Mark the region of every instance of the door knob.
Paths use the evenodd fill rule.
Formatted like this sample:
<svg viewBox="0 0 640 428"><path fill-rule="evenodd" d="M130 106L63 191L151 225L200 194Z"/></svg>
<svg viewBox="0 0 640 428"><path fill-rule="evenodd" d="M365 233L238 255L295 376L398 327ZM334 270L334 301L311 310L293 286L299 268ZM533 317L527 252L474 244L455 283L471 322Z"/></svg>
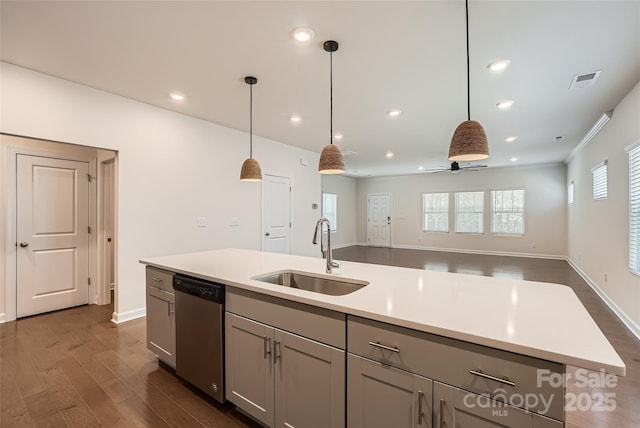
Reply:
<svg viewBox="0 0 640 428"><path fill-rule="evenodd" d="M21 242L20 245L20 247L24 248L28 247L29 244L26 242Z"/></svg>
<svg viewBox="0 0 640 428"><path fill-rule="evenodd" d="M270 236L270 232L266 232L265 235L266 236Z"/></svg>

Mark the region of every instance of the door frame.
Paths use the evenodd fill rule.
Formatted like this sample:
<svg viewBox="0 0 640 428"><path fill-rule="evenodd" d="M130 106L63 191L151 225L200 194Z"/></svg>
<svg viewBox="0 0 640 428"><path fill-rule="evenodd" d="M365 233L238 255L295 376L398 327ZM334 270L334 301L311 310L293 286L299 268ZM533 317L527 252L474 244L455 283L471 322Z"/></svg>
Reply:
<svg viewBox="0 0 640 428"><path fill-rule="evenodd" d="M0 165L3 172L0 178L0 228L6 233L0 234L0 245L4 250L5 257L0 257L0 269L5 272L4 278L0 278L0 302L4 302L4 308L0 307L0 322L12 321L16 319L17 309L17 248L16 218L17 200L16 188L17 182L17 155L25 155L64 159L89 163L89 173L92 177L89 187L89 225L93 231L99 230L98 217L98 192L99 170L97 166L99 161L111 157L117 159L117 154L113 151L24 136L0 133L2 140L0 147ZM89 304L104 304L104 281L98 273L98 267L103 265L98 256L98 233L91 233L89 241L89 275L93 281L89 288ZM117 202L117 190L115 198Z"/></svg>
<svg viewBox="0 0 640 428"><path fill-rule="evenodd" d="M367 193L367 209L366 213L367 219L367 246L369 246L371 230L370 219L370 196L389 196L389 217L393 217L392 213L393 211L393 193ZM394 223L392 220L389 229L389 244L388 248L392 248L392 234Z"/></svg>
<svg viewBox="0 0 640 428"><path fill-rule="evenodd" d="M291 190L289 194L289 216L291 225L289 232L289 254L292 254L294 236L293 229L294 220L293 209L293 194L294 181L291 175L284 173L264 170L263 175L263 179L261 183L261 208L260 217L261 215L260 224L260 250L265 252L264 245L265 223L264 225L265 217L264 213L265 207L265 184L264 176L270 176L284 178L288 179L290 184Z"/></svg>

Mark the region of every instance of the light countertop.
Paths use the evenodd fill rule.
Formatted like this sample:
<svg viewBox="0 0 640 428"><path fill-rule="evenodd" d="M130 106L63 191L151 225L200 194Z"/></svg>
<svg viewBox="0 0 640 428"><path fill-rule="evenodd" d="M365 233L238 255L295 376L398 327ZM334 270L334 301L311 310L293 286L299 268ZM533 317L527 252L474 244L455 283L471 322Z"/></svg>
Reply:
<svg viewBox="0 0 640 428"><path fill-rule="evenodd" d="M570 287L563 285L510 279L423 270L341 261L341 269L335 269L331 277L369 281L369 285L348 295L332 296L256 281L251 278L268 273L287 269L325 275L325 259L286 255L239 249L225 249L144 259L141 263L264 294L392 324L560 363L625 376L625 365Z"/></svg>

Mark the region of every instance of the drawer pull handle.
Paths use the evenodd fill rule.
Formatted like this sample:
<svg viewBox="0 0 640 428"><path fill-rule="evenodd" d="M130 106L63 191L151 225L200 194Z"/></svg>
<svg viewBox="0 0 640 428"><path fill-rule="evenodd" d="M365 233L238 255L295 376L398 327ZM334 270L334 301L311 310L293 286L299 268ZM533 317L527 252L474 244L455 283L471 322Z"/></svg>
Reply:
<svg viewBox="0 0 640 428"><path fill-rule="evenodd" d="M370 340L369 345L397 353L400 353L400 350L396 347L391 347L381 344L379 343L381 342L371 342Z"/></svg>
<svg viewBox="0 0 640 428"><path fill-rule="evenodd" d="M501 383L514 387L516 386L515 382L510 381L506 378L500 378L490 375L486 374L479 370L470 370L469 373L471 374Z"/></svg>
<svg viewBox="0 0 640 428"><path fill-rule="evenodd" d="M151 280L155 282L163 282L163 279L155 277L151 277Z"/></svg>

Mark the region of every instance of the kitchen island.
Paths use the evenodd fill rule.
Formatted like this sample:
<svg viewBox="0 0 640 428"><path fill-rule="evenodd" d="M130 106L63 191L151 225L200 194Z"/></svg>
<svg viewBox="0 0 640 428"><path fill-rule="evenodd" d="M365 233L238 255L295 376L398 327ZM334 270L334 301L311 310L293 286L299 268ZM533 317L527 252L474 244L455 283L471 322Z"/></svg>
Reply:
<svg viewBox="0 0 640 428"><path fill-rule="evenodd" d="M343 412L335 411L325 426L345 426L345 413L348 426L373 426L369 418L384 427L383 417L376 409L382 407L389 414L389 399L397 400L399 408L404 397L411 397L410 426L452 426L454 419L461 426L479 426L480 419L487 426L563 426L564 383L553 381L563 377L565 364L618 375L625 375L624 364L571 289L563 285L346 262L330 276L325 274L325 260L236 249L219 250L146 259L141 262L150 266L224 284L227 288L226 344L227 348L227 398L267 426L282 425L266 407L276 407L305 394L289 395L284 384L284 399L267 398L265 406L257 404L233 388L235 382L240 389L245 368L234 350L254 336L262 359L282 364L288 347L280 348L287 340L298 356L316 353L300 351L309 344L294 342L302 337L326 347L327 372L316 369L321 379L330 379L331 399L326 402L331 409L344 400L344 383L348 385L348 406ZM350 294L333 296L258 281L253 278L282 270L305 272L316 276L369 282L366 286ZM469 390L477 397L491 397L493 405L484 407L477 402L470 407ZM281 411L295 419L295 409L311 410L302 402ZM342 396L333 377L339 376L342 367ZM253 326L274 330L248 334ZM513 406L495 410L499 400ZM382 406L376 400L376 393L387 403ZM291 381L284 372L279 372L279 378ZM405 426L393 418L394 426ZM279 389L266 383L265 389ZM282 339L284 333L296 337ZM282 306L285 313L277 315Z"/></svg>

